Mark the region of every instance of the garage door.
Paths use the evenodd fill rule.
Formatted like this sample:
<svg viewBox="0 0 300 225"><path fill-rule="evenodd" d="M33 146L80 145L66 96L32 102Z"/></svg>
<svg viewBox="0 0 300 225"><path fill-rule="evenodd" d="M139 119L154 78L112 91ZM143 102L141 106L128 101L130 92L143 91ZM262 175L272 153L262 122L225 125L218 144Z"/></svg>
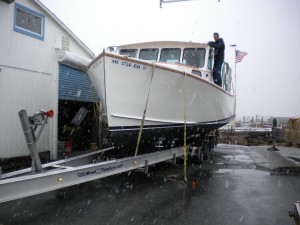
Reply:
<svg viewBox="0 0 300 225"><path fill-rule="evenodd" d="M97 101L99 102L100 101L99 96L95 88L90 86L87 73L77 69L67 66L63 64L59 64L59 99L62 100L76 101L85 102L92 102L94 101L91 88L93 88L93 92Z"/></svg>

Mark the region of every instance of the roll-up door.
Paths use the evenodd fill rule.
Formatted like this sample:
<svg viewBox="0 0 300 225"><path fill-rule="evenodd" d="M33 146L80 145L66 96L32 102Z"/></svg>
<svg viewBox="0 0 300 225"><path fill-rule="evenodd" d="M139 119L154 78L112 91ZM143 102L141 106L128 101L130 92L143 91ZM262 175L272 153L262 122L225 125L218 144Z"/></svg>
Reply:
<svg viewBox="0 0 300 225"><path fill-rule="evenodd" d="M59 99L62 100L76 101L85 102L93 102L94 100L91 88L93 89L93 91L96 101L98 102L100 101L99 96L93 85L89 84L88 76L86 72L70 67L60 63L59 68Z"/></svg>

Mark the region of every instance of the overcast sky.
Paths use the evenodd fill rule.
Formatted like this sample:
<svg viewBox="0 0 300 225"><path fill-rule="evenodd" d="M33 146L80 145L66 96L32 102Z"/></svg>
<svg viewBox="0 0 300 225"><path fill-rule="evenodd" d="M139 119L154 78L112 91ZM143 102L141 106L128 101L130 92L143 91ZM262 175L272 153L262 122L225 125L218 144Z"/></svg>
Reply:
<svg viewBox="0 0 300 225"><path fill-rule="evenodd" d="M237 44L237 49L249 53L242 62L237 64L237 113L240 117L244 115L285 116L300 116L300 72L298 66L300 62L300 0L219 0L197 0L185 2L163 4L163 8L159 8L159 0L44 0L40 0L55 14L97 55L108 46L148 41L167 40L206 42L212 40L212 34L217 31L224 40L226 45L226 57L229 62L233 62L234 52L229 44Z"/></svg>

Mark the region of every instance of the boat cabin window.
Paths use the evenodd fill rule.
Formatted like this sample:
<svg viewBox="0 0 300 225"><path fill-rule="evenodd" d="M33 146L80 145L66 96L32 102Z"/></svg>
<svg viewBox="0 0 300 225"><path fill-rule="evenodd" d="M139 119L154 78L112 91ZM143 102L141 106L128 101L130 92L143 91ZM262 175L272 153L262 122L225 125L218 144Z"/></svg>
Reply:
<svg viewBox="0 0 300 225"><path fill-rule="evenodd" d="M211 48L209 51L208 67L208 69L211 69L212 71L213 65L213 53Z"/></svg>
<svg viewBox="0 0 300 225"><path fill-rule="evenodd" d="M179 62L180 60L181 49L179 48L163 48L161 51L160 62L175 63Z"/></svg>
<svg viewBox="0 0 300 225"><path fill-rule="evenodd" d="M129 57L135 58L137 55L137 49L121 49L120 51L120 55L123 55Z"/></svg>
<svg viewBox="0 0 300 225"><path fill-rule="evenodd" d="M141 49L139 55L139 59L150 61L154 62L157 61L159 50L160 49L154 48L151 48L147 49Z"/></svg>
<svg viewBox="0 0 300 225"><path fill-rule="evenodd" d="M205 58L206 49L204 48L185 48L183 54L183 62L181 63L195 67L200 68L204 66Z"/></svg>

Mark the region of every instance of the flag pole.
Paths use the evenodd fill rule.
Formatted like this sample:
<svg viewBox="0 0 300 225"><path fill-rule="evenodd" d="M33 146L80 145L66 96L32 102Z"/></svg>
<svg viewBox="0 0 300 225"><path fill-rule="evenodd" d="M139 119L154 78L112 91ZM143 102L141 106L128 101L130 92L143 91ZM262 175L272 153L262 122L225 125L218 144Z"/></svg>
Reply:
<svg viewBox="0 0 300 225"><path fill-rule="evenodd" d="M234 46L235 58L235 94L237 94L237 83L236 70L236 64L237 64L236 60L237 56L236 51L236 45Z"/></svg>
<svg viewBox="0 0 300 225"><path fill-rule="evenodd" d="M230 44L230 47L234 47L235 61L235 86L234 84L235 88L234 90L236 95L237 92L236 81L236 60L237 56L236 51L236 44L232 44L231 46ZM234 111L236 111L236 99L235 102L235 107ZM235 118L234 121L234 128L236 124L235 123Z"/></svg>
<svg viewBox="0 0 300 225"><path fill-rule="evenodd" d="M236 82L236 57L237 59L236 55L237 57L236 50L236 44L232 44L231 46L230 44L230 47L234 47L235 59L235 95L237 91Z"/></svg>

